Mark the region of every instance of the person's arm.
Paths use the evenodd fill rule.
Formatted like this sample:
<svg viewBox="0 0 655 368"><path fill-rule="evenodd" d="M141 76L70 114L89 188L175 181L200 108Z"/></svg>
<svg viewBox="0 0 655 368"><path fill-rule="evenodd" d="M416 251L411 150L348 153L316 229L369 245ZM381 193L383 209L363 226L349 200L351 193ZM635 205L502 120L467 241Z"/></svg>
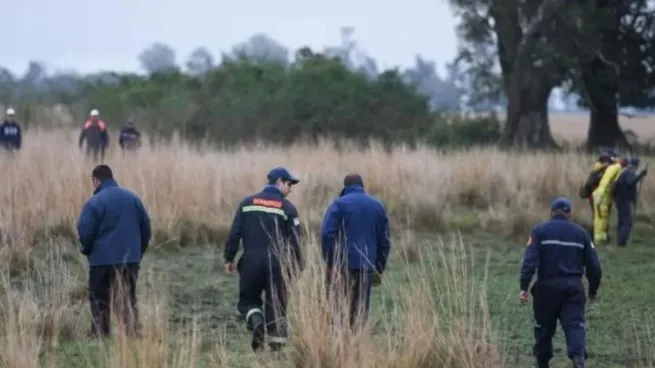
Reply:
<svg viewBox="0 0 655 368"><path fill-rule="evenodd" d="M148 248L150 240L152 235L151 222L149 215L143 203L140 199L137 199L137 204L138 206L140 223L139 224L141 236L141 246L142 254L145 254Z"/></svg>
<svg viewBox="0 0 655 368"><path fill-rule="evenodd" d="M81 253L87 256L92 253L98 226L98 215L97 210L93 205L91 201L88 201L83 208L78 221L77 229L80 245L80 249Z"/></svg>
<svg viewBox="0 0 655 368"><path fill-rule="evenodd" d="M225 243L224 252L224 260L228 263L233 263L235 257L238 252L241 239L243 235L243 220L242 222L243 212L242 210L243 206L243 201L238 207L236 212L227 238Z"/></svg>
<svg viewBox="0 0 655 368"><path fill-rule="evenodd" d="M298 211L294 205L288 202L287 217L287 229L289 238L289 242L296 262L301 272L304 268L305 262L304 263L303 252L301 248L300 239L301 235L300 222Z"/></svg>
<svg viewBox="0 0 655 368"><path fill-rule="evenodd" d="M377 225L377 257L375 266L378 273L381 274L385 271L391 246L390 241L390 233L388 216L384 208L382 206Z"/></svg>
<svg viewBox="0 0 655 368"><path fill-rule="evenodd" d="M16 145L16 149L20 150L22 143L22 131L20 126L18 125L16 125L17 131L17 135L16 139L17 139Z"/></svg>
<svg viewBox="0 0 655 368"><path fill-rule="evenodd" d="M78 146L81 148L83 145L84 140L86 137L86 129L87 128L83 127L80 133L78 141Z"/></svg>
<svg viewBox="0 0 655 368"><path fill-rule="evenodd" d="M596 297L602 277L602 268L598 256L591 238L587 234L585 238L584 259L585 271L589 286L589 295L592 299Z"/></svg>
<svg viewBox="0 0 655 368"><path fill-rule="evenodd" d="M533 277L539 264L539 253L540 241L534 228L530 234L524 254L521 268L520 283L520 290L523 292L527 292Z"/></svg>
<svg viewBox="0 0 655 368"><path fill-rule="evenodd" d="M324 216L321 227L321 244L322 254L328 268L332 268L334 264L336 242L342 217L337 201L334 201L328 208Z"/></svg>
<svg viewBox="0 0 655 368"><path fill-rule="evenodd" d="M124 130L120 132L119 137L119 146L122 148L124 148Z"/></svg>

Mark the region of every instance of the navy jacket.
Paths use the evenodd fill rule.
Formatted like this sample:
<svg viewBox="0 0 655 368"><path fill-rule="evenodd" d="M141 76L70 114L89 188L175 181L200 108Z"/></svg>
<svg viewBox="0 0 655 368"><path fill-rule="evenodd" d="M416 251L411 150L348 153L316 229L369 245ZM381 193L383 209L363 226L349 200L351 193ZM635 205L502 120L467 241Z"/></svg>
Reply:
<svg viewBox="0 0 655 368"><path fill-rule="evenodd" d="M327 266L331 268L335 266L335 258L339 257L339 267L347 266L349 270L376 270L379 274L385 271L390 250L390 235L387 212L381 202L377 199L367 194L361 186L355 185L345 187L340 196L330 204L325 214L321 227L322 249L323 256ZM340 247L341 251L335 254L336 247Z"/></svg>
<svg viewBox="0 0 655 368"><path fill-rule="evenodd" d="M141 136L139 131L136 128L127 126L122 129L119 136L119 146L123 149L134 149L139 147L141 142L140 141Z"/></svg>
<svg viewBox="0 0 655 368"><path fill-rule="evenodd" d="M644 177L645 172L643 171L637 174L635 169L632 167L628 167L621 173L614 186L614 190L613 194L616 201L626 201L635 202L637 198L637 185L640 180Z"/></svg>
<svg viewBox="0 0 655 368"><path fill-rule="evenodd" d="M556 215L551 219L537 225L532 229L524 255L523 263L521 268L520 289L527 290L536 269L538 281L555 281L575 278L579 280L586 271L586 276L589 282L589 295L595 296L599 287L602 276L601 265L593 244L587 231L567 218L561 215Z"/></svg>
<svg viewBox="0 0 655 368"><path fill-rule="evenodd" d="M146 251L151 237L151 227L149 215L140 199L133 193L118 186L114 180L108 180L101 183L92 196L83 207L78 223L77 229L80 242L80 249L83 254L87 255L90 267L131 263L140 263L143 255Z"/></svg>
<svg viewBox="0 0 655 368"><path fill-rule="evenodd" d="M299 240L299 228L300 222L297 210L293 204L285 198L275 186L267 185L263 191L247 197L242 200L237 210L225 244L224 255L225 262L233 262L239 249L240 240L243 242L243 254L241 258L249 262L267 265L269 260L274 260L276 265L279 258L280 252L285 252L284 256L290 256L302 270L304 265Z"/></svg>
<svg viewBox="0 0 655 368"><path fill-rule="evenodd" d="M16 149L17 150L21 148L22 138L22 132L20 126L14 121L10 122L5 120L0 126L0 145L6 148Z"/></svg>

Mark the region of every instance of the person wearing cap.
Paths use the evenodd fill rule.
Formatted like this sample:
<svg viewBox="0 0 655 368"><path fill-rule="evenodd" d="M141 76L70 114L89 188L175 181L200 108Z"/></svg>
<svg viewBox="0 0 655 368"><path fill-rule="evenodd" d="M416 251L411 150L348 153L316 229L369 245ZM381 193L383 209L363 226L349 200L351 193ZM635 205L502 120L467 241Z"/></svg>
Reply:
<svg viewBox="0 0 655 368"><path fill-rule="evenodd" d="M327 267L328 293L345 289L350 301L350 326L359 330L366 322L370 305L371 286L379 284L381 276L385 271L391 246L388 216L382 203L376 198L366 193L362 177L357 174L349 174L344 179L344 187L339 196L329 205L324 216L321 227L321 245L323 257Z"/></svg>
<svg viewBox="0 0 655 368"><path fill-rule="evenodd" d="M296 207L286 198L299 180L283 167L276 167L267 174L268 183L261 192L245 197L239 205L226 241L224 251L225 269L227 274L232 275L239 272L239 288L237 310L245 318L247 330L252 331L251 349L256 352L263 348L267 335L269 347L274 350L280 350L287 342L286 312L287 308L287 291L285 275L294 275L303 269L302 253L300 248L299 231L300 220ZM234 260L242 240L243 252L235 266ZM261 292L265 292L265 302L261 297Z"/></svg>
<svg viewBox="0 0 655 368"><path fill-rule="evenodd" d="M535 273L537 278L530 291L534 299L533 310L535 320L533 353L539 368L547 368L553 356L552 340L559 320L565 333L568 357L572 360L574 368L583 368L586 355L585 342L585 310L586 298L582 277L585 272L589 285L588 297L590 304L594 302L601 282L602 270L593 242L585 229L570 220L572 204L566 197L557 197L550 206L551 218L533 227L529 236L523 258L520 275L520 287L519 298L522 305L527 304L529 297L528 289Z"/></svg>
<svg viewBox="0 0 655 368"><path fill-rule="evenodd" d="M130 118L126 124L122 129L119 134L119 145L124 152L129 151L134 151L138 149L141 145L141 135L134 122L133 119Z"/></svg>
<svg viewBox="0 0 655 368"><path fill-rule="evenodd" d="M614 162L612 158L613 151L610 150L600 155L598 159L594 163L583 184L580 189L579 194L582 199L587 199L591 210L592 220L592 226L590 232L593 233L593 225L596 211L592 194L597 187L607 167Z"/></svg>
<svg viewBox="0 0 655 368"><path fill-rule="evenodd" d="M97 162L99 154L101 161L104 161L105 151L109 143L109 137L107 127L104 121L100 119L98 110L94 109L90 111L90 117L85 123L80 133L78 144L81 149L86 138L86 155L93 155L93 159Z"/></svg>
<svg viewBox="0 0 655 368"><path fill-rule="evenodd" d="M16 122L15 117L15 110L12 108L8 108L6 111L6 117L4 121L0 126L0 144L4 148L11 151L16 150L20 150L22 142L22 131L20 125Z"/></svg>
<svg viewBox="0 0 655 368"><path fill-rule="evenodd" d="M620 173L625 163L618 159L617 153L613 150L609 150L607 155L610 155L612 162L604 171L597 186L592 193L592 198L594 207L593 240L596 244L606 244L609 240L608 232L609 228L609 219L613 197L612 190L614 184Z"/></svg>
<svg viewBox="0 0 655 368"><path fill-rule="evenodd" d="M617 245L622 247L626 246L629 241L634 222L637 194L637 187L639 183L647 174L647 168L638 173L636 171L640 164L640 159L637 157L632 157L629 161L629 165L622 171L615 183L613 192L616 205L618 218L617 231Z"/></svg>

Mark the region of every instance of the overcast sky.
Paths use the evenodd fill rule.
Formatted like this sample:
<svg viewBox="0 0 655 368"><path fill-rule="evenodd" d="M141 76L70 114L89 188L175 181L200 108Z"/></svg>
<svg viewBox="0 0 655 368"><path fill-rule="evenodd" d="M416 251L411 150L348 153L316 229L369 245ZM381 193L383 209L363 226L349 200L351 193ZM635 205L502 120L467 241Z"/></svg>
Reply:
<svg viewBox="0 0 655 368"><path fill-rule="evenodd" d="M327 45L339 44L340 26L351 26L355 28L354 38L362 49L376 59L382 67L397 65L408 66L413 64L414 56L418 53L436 62L441 72L444 63L451 61L456 53L455 22L446 0L313 0L247 0L237 1L215 0L121 0L105 1L83 0L6 0L2 7L4 35L0 38L1 64L17 73L23 73L29 60L35 59L45 62L51 70L73 68L81 72L90 72L100 70L139 70L137 54L152 42L161 41L173 47L178 52L178 63L185 60L195 46L206 46L215 56L259 32L265 33L292 49L307 45L320 49Z"/></svg>

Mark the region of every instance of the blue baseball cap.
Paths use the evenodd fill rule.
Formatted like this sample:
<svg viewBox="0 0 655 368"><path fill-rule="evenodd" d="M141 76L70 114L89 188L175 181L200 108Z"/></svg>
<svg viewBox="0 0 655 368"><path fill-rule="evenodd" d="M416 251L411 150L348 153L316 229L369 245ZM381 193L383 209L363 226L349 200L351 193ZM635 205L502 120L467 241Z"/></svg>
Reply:
<svg viewBox="0 0 655 368"><path fill-rule="evenodd" d="M565 197L557 197L551 204L551 211L560 210L561 210L567 213L571 212L572 206L572 205L569 199Z"/></svg>
<svg viewBox="0 0 655 368"><path fill-rule="evenodd" d="M299 183L299 179L293 176L286 168L282 167L277 167L268 172L267 179L272 182L277 181L275 180L281 179L285 181L289 181L291 184L295 184Z"/></svg>
<svg viewBox="0 0 655 368"><path fill-rule="evenodd" d="M630 165L636 167L638 167L640 165L640 161L639 157L632 157L629 162Z"/></svg>

